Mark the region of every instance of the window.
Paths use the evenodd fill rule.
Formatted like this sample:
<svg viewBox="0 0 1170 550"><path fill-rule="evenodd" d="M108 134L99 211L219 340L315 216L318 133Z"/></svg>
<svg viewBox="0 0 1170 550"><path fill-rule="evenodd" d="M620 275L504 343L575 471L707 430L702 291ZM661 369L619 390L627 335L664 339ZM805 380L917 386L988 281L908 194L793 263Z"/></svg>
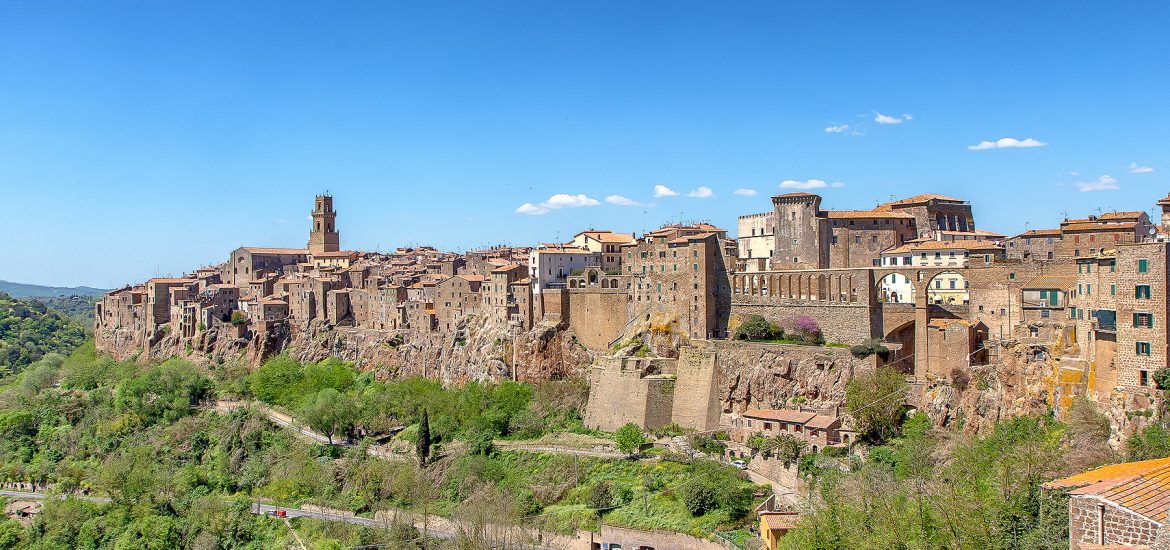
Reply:
<svg viewBox="0 0 1170 550"><path fill-rule="evenodd" d="M1138 262L1138 270L1137 268L1138 273L1148 273L1148 259L1139 259Z"/></svg>
<svg viewBox="0 0 1170 550"><path fill-rule="evenodd" d="M1135 285L1135 299L1150 299L1151 295L1151 287L1148 285Z"/></svg>
<svg viewBox="0 0 1170 550"><path fill-rule="evenodd" d="M1071 307L1070 310L1070 318L1072 319L1076 319L1077 317L1077 308L1075 307Z"/></svg>
<svg viewBox="0 0 1170 550"><path fill-rule="evenodd" d="M1154 319L1153 314L1146 312L1137 312L1133 314L1133 326L1136 328L1153 328Z"/></svg>
<svg viewBox="0 0 1170 550"><path fill-rule="evenodd" d="M1116 284L1111 284L1110 287L1110 294L1111 296L1115 296L1116 294Z"/></svg>
<svg viewBox="0 0 1170 550"><path fill-rule="evenodd" d="M1012 272L1010 273L1009 274L1009 280L1015 280L1016 278L1016 273Z"/></svg>
<svg viewBox="0 0 1170 550"><path fill-rule="evenodd" d="M1135 353L1140 356L1151 356L1151 346L1149 342L1135 342Z"/></svg>
<svg viewBox="0 0 1170 550"><path fill-rule="evenodd" d="M1139 373L1139 384L1142 386L1149 386L1149 372L1146 370L1140 370Z"/></svg>

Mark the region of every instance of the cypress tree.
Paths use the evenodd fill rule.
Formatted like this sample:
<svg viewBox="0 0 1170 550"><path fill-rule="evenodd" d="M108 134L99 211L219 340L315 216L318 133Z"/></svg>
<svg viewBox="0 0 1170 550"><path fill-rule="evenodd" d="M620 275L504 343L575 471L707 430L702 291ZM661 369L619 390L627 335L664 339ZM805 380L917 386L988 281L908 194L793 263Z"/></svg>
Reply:
<svg viewBox="0 0 1170 550"><path fill-rule="evenodd" d="M425 465L429 457L432 441L429 426L428 411L424 409L420 420L416 444L416 452L420 465Z"/></svg>

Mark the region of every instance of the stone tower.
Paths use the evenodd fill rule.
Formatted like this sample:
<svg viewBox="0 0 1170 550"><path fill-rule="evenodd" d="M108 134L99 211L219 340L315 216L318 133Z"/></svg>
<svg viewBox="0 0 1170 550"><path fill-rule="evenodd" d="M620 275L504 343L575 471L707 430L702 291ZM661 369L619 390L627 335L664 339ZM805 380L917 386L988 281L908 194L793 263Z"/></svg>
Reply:
<svg viewBox="0 0 1170 550"><path fill-rule="evenodd" d="M813 193L797 192L772 197L775 216L774 224L775 246L771 263L774 269L819 269L828 267L827 244L822 233L828 227L821 227L825 219L820 209L821 197Z"/></svg>
<svg viewBox="0 0 1170 550"><path fill-rule="evenodd" d="M1170 234L1170 195L1156 202L1156 204L1162 209L1161 222L1161 232L1163 235Z"/></svg>
<svg viewBox="0 0 1170 550"><path fill-rule="evenodd" d="M334 252L339 251L339 235L335 226L336 213L333 209L332 197L328 195L316 195L315 200L315 206L311 216L313 222L308 243L308 249L311 255L326 252Z"/></svg>

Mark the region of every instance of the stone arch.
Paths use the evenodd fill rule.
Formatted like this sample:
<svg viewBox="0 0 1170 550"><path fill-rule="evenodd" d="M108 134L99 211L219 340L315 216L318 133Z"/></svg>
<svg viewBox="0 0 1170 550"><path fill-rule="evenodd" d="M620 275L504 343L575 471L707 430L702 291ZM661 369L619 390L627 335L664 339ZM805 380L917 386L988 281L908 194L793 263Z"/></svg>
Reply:
<svg viewBox="0 0 1170 550"><path fill-rule="evenodd" d="M609 280L607 279L602 279L601 284L601 288L605 289L609 288Z"/></svg>
<svg viewBox="0 0 1170 550"><path fill-rule="evenodd" d="M827 280L824 274L817 274L817 292L816 296L818 301L826 301L828 293Z"/></svg>
<svg viewBox="0 0 1170 550"><path fill-rule="evenodd" d="M588 274L588 281L590 285L598 283L598 274L596 270L590 270Z"/></svg>
<svg viewBox="0 0 1170 550"><path fill-rule="evenodd" d="M914 303L916 300L916 286L909 276L900 273L894 272L887 274L878 281L876 289L879 302L886 303Z"/></svg>
<svg viewBox="0 0 1170 550"><path fill-rule="evenodd" d="M956 271L943 271L933 276L928 282L926 288L927 302L931 304L956 306L969 304L970 300L969 287L969 282L966 277Z"/></svg>
<svg viewBox="0 0 1170 550"><path fill-rule="evenodd" d="M610 288L614 289L619 288L619 283L618 279L614 278L616 279L610 279Z"/></svg>

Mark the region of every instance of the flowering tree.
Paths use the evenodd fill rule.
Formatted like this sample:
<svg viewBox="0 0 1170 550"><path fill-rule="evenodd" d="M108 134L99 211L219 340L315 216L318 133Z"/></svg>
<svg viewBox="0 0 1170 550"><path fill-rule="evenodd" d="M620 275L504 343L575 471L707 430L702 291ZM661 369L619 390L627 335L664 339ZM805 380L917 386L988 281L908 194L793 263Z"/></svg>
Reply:
<svg viewBox="0 0 1170 550"><path fill-rule="evenodd" d="M790 317L780 324L784 333L787 337L801 340L803 343L819 345L824 343L824 338L816 320L809 316L805 315Z"/></svg>

